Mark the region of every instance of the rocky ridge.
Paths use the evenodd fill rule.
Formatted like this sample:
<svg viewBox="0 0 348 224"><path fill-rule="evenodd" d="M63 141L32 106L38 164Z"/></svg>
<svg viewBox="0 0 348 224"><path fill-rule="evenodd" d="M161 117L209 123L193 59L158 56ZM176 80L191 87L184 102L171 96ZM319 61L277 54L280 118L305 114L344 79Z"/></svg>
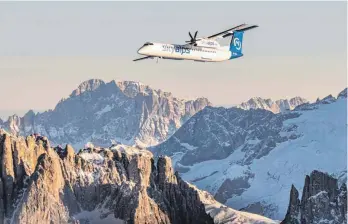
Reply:
<svg viewBox="0 0 348 224"><path fill-rule="evenodd" d="M338 184L338 180L325 173L315 170L311 174L306 176L301 201L299 198L299 192L292 184L290 195L290 202L285 219L280 224L313 224L317 223L326 224L343 224L347 223L347 187L345 182L340 187Z"/></svg>
<svg viewBox="0 0 348 224"><path fill-rule="evenodd" d="M178 174L173 172L170 157L159 157L156 163L152 154L149 150L135 148L119 144L115 144L108 148L90 147L83 149L76 153L70 145L52 148L46 137L33 135L26 137L17 137L0 130L0 158L2 166L2 171L0 181L0 223L10 224L25 223L78 223L82 224L93 223L152 223L213 223L218 218L219 223L231 223L222 215L218 206L213 214L206 206L214 204L215 200L204 201L199 190L182 180ZM244 223L274 223L276 222L260 216L247 217L247 213L239 214L238 212L224 206L225 211L229 211L238 219L242 218L249 221ZM220 217L215 217L218 213Z"/></svg>

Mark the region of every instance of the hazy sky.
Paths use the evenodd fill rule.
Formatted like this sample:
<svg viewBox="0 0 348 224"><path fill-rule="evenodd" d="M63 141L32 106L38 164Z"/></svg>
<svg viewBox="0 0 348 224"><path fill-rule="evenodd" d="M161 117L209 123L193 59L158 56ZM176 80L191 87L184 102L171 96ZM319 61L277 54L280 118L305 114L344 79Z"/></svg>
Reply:
<svg viewBox="0 0 348 224"><path fill-rule="evenodd" d="M301 96L311 100L331 94L335 95L347 85L346 77L347 61L346 53L347 45L346 2L0 2L0 94L2 98L0 106L1 116L30 109L43 110L53 108L60 99L67 96L83 81L93 78L98 78L107 81L116 80L135 80L172 93L179 97L191 98L205 96L215 105L230 105L239 103L255 96L274 99ZM151 41L180 44L189 39L188 31L194 32L198 29L198 35L210 35L244 22L260 26L245 33L243 45L244 57L220 63L201 63L189 61L170 61L160 60L157 65L154 59L135 62L131 60L138 57L137 50L145 41Z"/></svg>

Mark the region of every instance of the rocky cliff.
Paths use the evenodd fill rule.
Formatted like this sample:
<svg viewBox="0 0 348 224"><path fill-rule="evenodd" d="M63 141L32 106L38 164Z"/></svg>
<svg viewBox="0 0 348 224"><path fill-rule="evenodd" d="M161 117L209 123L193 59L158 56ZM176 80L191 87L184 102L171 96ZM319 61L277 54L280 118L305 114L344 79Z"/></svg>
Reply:
<svg viewBox="0 0 348 224"><path fill-rule="evenodd" d="M136 144L144 146L154 145L165 140L177 130L186 120L206 106L211 104L207 99L201 98L194 100L185 100L176 98L170 93L157 90L138 82L128 81L112 81L108 83L97 79L93 79L84 82L79 85L77 89L73 91L67 99L63 99L58 103L54 109L41 113L35 114L31 109L22 117L14 115L9 118L6 122L0 123L0 126L12 133L25 136L35 133L47 136L54 144L71 144L75 147L81 147L87 142L91 142L97 145L104 146L110 145L112 140L130 145Z"/></svg>
<svg viewBox="0 0 348 224"><path fill-rule="evenodd" d="M172 170L170 157L161 157L155 162L152 153L148 150L134 148L119 144L115 144L108 148L89 147L81 150L76 154L71 146L52 148L46 137L33 135L26 137L17 137L0 130L0 154L1 166L0 191L0 223L11 224L30 223L78 223L82 224L93 223L133 223L137 224L176 223L214 223L215 215L220 214L218 220L228 220L221 216L220 208L215 208L214 213L207 209L207 205L213 205L216 201L203 202L202 193L194 187L184 181ZM274 223L273 221L262 217L249 217L245 214L241 215L236 211L232 211L234 217L246 219L249 221L239 223ZM232 210L224 206L226 211ZM225 221L220 223L231 223Z"/></svg>
<svg viewBox="0 0 348 224"><path fill-rule="evenodd" d="M345 182L340 186L338 186L338 180L325 173L315 170L311 174L306 176L301 199L300 201L298 190L292 185L290 193L290 202L285 219L280 224L314 224L319 223L326 224L343 224L347 223L347 187Z"/></svg>

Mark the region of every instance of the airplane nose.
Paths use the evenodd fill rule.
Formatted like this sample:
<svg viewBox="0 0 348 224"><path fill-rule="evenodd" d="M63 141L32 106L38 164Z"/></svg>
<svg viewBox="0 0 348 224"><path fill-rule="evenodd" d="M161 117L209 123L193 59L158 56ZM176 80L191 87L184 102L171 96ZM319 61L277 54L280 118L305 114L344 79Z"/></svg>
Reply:
<svg viewBox="0 0 348 224"><path fill-rule="evenodd" d="M145 52L144 48L140 48L138 51L138 54L143 54L141 55L145 54Z"/></svg>

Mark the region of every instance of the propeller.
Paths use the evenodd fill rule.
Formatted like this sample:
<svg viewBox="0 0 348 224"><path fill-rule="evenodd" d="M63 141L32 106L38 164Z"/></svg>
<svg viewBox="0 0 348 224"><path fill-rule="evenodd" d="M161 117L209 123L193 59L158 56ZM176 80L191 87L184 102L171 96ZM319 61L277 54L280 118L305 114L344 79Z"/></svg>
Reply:
<svg viewBox="0 0 348 224"><path fill-rule="evenodd" d="M196 31L193 37L189 31L189 35L191 39L190 41L186 41L186 43L195 43L197 40L196 39L198 31Z"/></svg>

